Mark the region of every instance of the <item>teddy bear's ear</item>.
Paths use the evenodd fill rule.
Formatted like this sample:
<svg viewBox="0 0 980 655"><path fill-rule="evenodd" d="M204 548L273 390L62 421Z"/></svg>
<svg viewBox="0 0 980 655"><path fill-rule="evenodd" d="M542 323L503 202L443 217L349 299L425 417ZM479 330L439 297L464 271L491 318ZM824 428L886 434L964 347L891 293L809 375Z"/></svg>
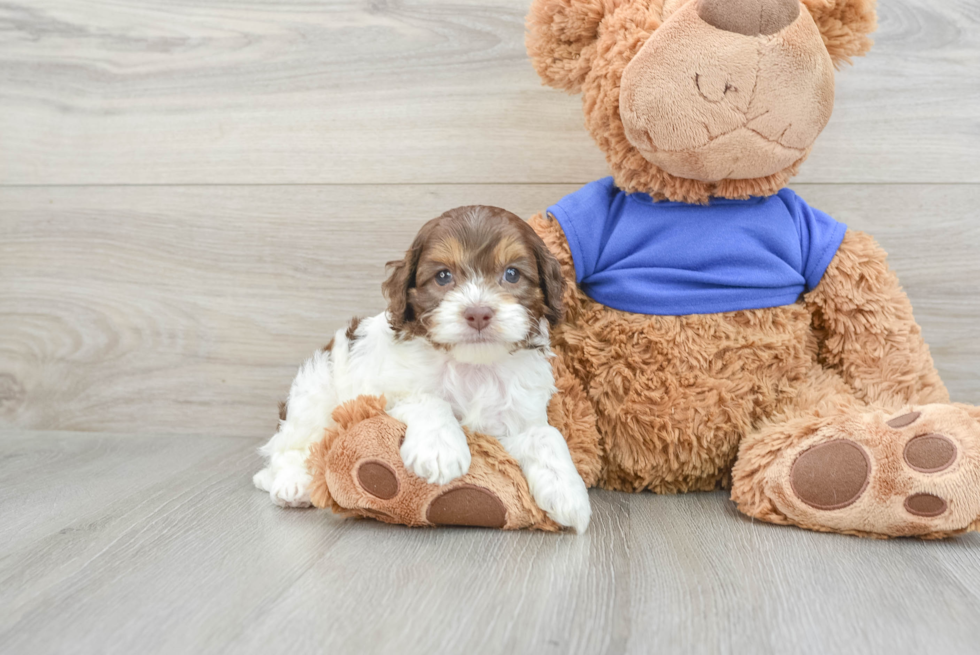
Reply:
<svg viewBox="0 0 980 655"><path fill-rule="evenodd" d="M533 65L546 85L572 92L579 91L591 66L591 61L596 49L599 25L606 14L612 12L618 0L533 0L527 19L526 47Z"/></svg>
<svg viewBox="0 0 980 655"><path fill-rule="evenodd" d="M839 68L842 63L851 63L851 57L863 55L870 49L872 42L868 35L876 29L877 23L875 8L876 0L802 0L818 27L835 67Z"/></svg>

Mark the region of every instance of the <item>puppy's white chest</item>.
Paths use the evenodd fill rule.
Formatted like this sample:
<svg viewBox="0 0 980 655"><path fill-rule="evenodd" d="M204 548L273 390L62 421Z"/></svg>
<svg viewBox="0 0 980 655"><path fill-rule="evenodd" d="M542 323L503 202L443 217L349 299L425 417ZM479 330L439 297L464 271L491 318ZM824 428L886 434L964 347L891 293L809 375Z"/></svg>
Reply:
<svg viewBox="0 0 980 655"><path fill-rule="evenodd" d="M509 424L514 422L514 404L511 398L512 386L508 371L496 365L466 364L451 362L444 368L442 376L442 385L444 397L452 406L455 414L463 426L489 435L500 436L507 432Z"/></svg>

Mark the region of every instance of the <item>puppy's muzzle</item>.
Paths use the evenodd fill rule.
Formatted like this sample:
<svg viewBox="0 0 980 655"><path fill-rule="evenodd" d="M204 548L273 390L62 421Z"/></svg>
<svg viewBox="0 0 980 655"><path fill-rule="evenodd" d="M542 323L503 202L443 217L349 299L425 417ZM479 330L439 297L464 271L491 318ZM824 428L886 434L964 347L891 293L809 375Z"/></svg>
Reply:
<svg viewBox="0 0 980 655"><path fill-rule="evenodd" d="M477 307L470 307L465 310L464 317L469 327L477 331L481 331L491 323L495 312L489 307L483 306Z"/></svg>

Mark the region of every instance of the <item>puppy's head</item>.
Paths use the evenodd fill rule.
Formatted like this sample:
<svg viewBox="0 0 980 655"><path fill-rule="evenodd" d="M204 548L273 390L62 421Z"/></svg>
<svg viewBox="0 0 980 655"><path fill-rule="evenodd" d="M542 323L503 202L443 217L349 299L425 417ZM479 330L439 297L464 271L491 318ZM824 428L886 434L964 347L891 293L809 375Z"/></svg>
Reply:
<svg viewBox="0 0 980 655"><path fill-rule="evenodd" d="M561 300L564 283L558 263L535 232L517 216L500 208L483 206L469 206L450 210L424 225L403 259L387 263L391 273L382 286L388 302L388 317L393 330L402 338L419 337L447 350L458 360L473 363L488 363L522 348L548 347L548 326L558 324L562 313Z"/></svg>

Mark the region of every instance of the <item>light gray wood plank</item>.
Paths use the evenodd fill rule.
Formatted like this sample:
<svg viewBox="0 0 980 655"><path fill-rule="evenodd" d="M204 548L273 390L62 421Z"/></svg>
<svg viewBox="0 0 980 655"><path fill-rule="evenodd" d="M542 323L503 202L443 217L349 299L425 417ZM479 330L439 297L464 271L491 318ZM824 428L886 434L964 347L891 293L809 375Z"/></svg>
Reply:
<svg viewBox="0 0 980 655"><path fill-rule="evenodd" d="M4 483L0 491L0 510L4 518L0 531L0 635L67 586L89 579L92 564L125 541L130 549L146 527L164 531L173 529L172 512L187 494L208 494L222 476L229 477L228 468L237 471L232 480L237 488L244 489L246 471L241 466L258 469L259 459L251 441L225 437L148 436L57 433L0 432L0 448L4 454L0 467ZM89 613L99 605L84 603Z"/></svg>
<svg viewBox="0 0 980 655"><path fill-rule="evenodd" d="M145 652L328 652L332 653L463 652L498 641L524 653L573 642L578 652L621 652L625 634L627 505L625 495L599 494L595 501L596 519L587 537L464 529L415 530L365 521L345 521L317 510L280 510L249 483L258 461L247 440L211 437L164 437L8 433L0 436L0 447L11 456L0 461L0 477L16 484L0 493L0 511L19 516L42 513L44 525L30 533L10 532L0 548L0 640L6 653L80 652L85 653ZM60 483L90 490L89 502L62 505ZM50 456L63 450L101 452L105 466L93 467L83 458ZM39 471L24 472L17 462L51 463ZM141 479L139 469L153 469L158 480ZM118 494L118 485L130 485L130 493Z"/></svg>
<svg viewBox="0 0 980 655"><path fill-rule="evenodd" d="M629 630L628 615L630 577L626 546L627 496L608 492L592 492L594 521L586 535L463 531L452 534L367 525L334 544L299 581L278 599L273 610L249 617L248 625L229 645L229 651L281 649L285 652L371 653L622 653Z"/></svg>
<svg viewBox="0 0 980 655"><path fill-rule="evenodd" d="M275 404L285 393L298 365L354 315L376 314L385 306L379 289L385 262L402 254L423 222L456 205L479 202L509 206L525 215L544 208L545 199L563 193L537 187L394 187L383 190L359 187L79 188L0 190L0 423L57 429L187 431L256 436L273 432L276 422Z"/></svg>
<svg viewBox="0 0 980 655"><path fill-rule="evenodd" d="M944 543L909 540L873 541L754 522L739 514L724 492L673 496L635 495L630 497L631 627L627 652L744 653L972 653L980 636L980 600L975 590L980 579L980 535L972 534Z"/></svg>
<svg viewBox="0 0 980 655"><path fill-rule="evenodd" d="M462 529L410 529L367 521L346 521L316 510L280 510L248 480L258 464L251 440L208 436L0 432L0 515L19 524L0 535L0 650L12 653L212 653L325 652L333 654L502 652L523 653L867 653L973 653L980 630L980 535L970 534L946 542L874 541L755 523L738 514L724 492L670 496L592 492L594 522L586 536Z"/></svg>
<svg viewBox="0 0 980 655"><path fill-rule="evenodd" d="M0 502L4 516L33 514L41 524L30 534L12 533L0 550L0 645L9 653L211 652L241 629L241 614L257 603L269 603L293 583L348 526L324 512L282 512L251 486L250 476L260 465L251 441L213 437L85 436L77 440L62 433L0 438L6 457L0 464L3 479L18 483L3 489ZM64 450L101 452L93 462L49 455ZM65 503L66 489L81 488L84 498ZM23 473L20 461L45 463L39 470Z"/></svg>
<svg viewBox="0 0 980 655"><path fill-rule="evenodd" d="M603 157L584 130L579 98L542 87L528 62L522 39L527 0L373 2L288 0L209 0L186 3L134 0L122 4L98 0L20 0L0 6L0 184L325 183L583 183L606 174ZM872 54L839 73L835 115L799 178L799 182L980 182L980 17L974 0L890 0L880 3L880 28Z"/></svg>
<svg viewBox="0 0 980 655"><path fill-rule="evenodd" d="M384 262L399 255L424 221L457 204L484 203L505 206L526 217L576 188L569 185L448 185L442 186L75 188L0 189L0 425L46 429L113 431L187 432L258 437L274 431L277 402L286 392L296 367L352 316L372 314L384 308L380 290ZM974 334L980 311L976 281L980 276L980 226L975 217L980 185L860 186L797 185L802 196L855 228L869 230L891 253L891 261L908 290L943 377L958 401L980 403L980 347Z"/></svg>

